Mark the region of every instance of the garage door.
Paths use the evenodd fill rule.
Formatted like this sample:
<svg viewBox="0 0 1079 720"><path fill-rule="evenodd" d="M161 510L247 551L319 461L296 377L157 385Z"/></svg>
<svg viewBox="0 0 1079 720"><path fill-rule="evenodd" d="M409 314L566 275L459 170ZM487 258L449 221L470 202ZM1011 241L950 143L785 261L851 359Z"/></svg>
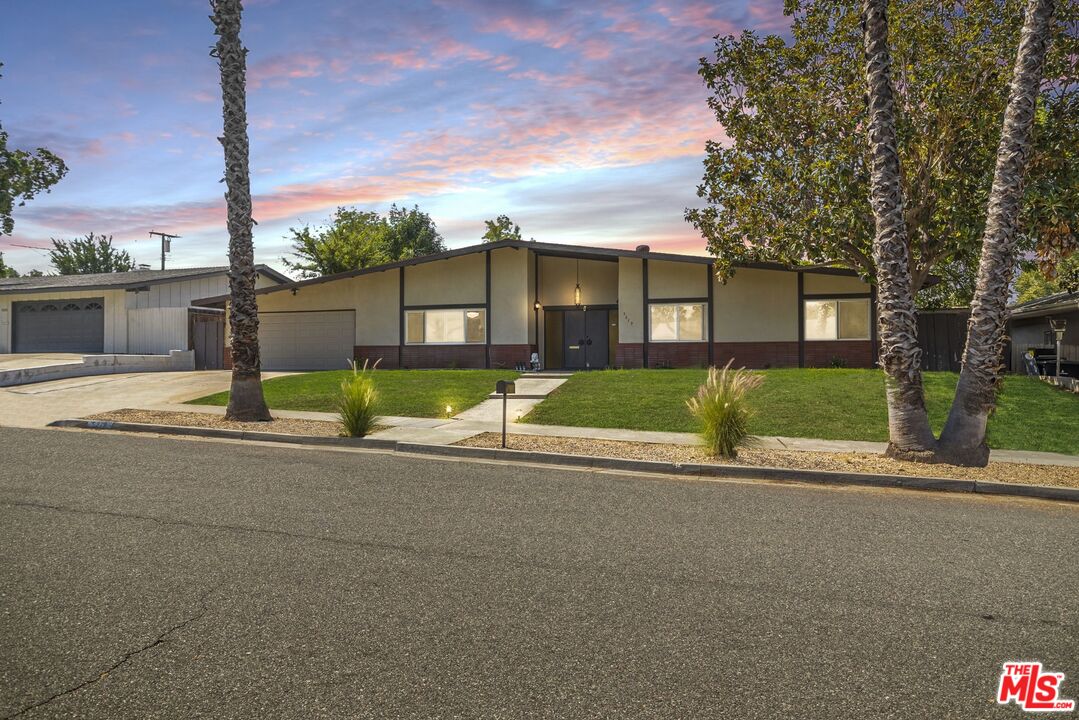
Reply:
<svg viewBox="0 0 1079 720"><path fill-rule="evenodd" d="M62 352L67 353L102 353L104 341L104 298L78 298L74 299L25 302L14 302L12 306L13 328L12 332L14 353Z"/></svg>
<svg viewBox="0 0 1079 720"><path fill-rule="evenodd" d="M326 311L320 312L259 313L260 327L259 338L262 367L267 370L300 370L345 369L353 356L355 333L355 311Z"/></svg>

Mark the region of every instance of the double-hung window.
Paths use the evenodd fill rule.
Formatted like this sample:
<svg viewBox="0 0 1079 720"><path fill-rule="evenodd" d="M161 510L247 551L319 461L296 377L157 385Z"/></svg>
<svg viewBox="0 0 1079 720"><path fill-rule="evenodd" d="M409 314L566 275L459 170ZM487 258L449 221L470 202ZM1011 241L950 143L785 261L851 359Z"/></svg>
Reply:
<svg viewBox="0 0 1079 720"><path fill-rule="evenodd" d="M412 310L406 311L406 344L455 344L482 343L486 341L485 310L481 308L455 308L451 309Z"/></svg>
<svg viewBox="0 0 1079 720"><path fill-rule="evenodd" d="M705 303L656 303L649 306L650 315L649 342L703 342L707 340L705 325Z"/></svg>
<svg viewBox="0 0 1079 720"><path fill-rule="evenodd" d="M870 302L868 298L838 299L806 300L804 304L805 324L805 339L810 341L827 340L870 340Z"/></svg>

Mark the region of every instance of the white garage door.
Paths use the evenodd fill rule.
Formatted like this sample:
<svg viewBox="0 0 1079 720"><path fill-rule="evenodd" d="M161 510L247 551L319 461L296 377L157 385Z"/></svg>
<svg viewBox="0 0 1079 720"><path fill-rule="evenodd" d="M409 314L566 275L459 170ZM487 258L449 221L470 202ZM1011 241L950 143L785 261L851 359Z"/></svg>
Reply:
<svg viewBox="0 0 1079 720"><path fill-rule="evenodd" d="M268 370L308 370L345 369L349 367L349 360L353 357L355 333L355 311L259 313L260 327L259 338L262 368Z"/></svg>

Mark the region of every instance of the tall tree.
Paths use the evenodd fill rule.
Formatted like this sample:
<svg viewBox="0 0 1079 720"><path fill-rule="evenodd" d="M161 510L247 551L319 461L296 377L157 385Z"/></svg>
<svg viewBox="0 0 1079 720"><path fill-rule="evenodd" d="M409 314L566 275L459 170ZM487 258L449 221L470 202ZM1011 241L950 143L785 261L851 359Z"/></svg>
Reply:
<svg viewBox="0 0 1079 720"><path fill-rule="evenodd" d="M1001 379L1001 360L1006 340L1007 305L1011 279L1014 275L1018 256L1020 210L1024 192L1024 176L1032 155L1031 135L1035 120L1045 60L1051 36L1055 0L1028 0L999 146L991 194L989 200L976 288L972 306L962 367L955 397L940 439L940 453L946 461L961 464L986 465L990 452L985 439L988 418L995 406L997 388Z"/></svg>
<svg viewBox="0 0 1079 720"><path fill-rule="evenodd" d="M3 254L0 252L0 279L10 278L14 278L19 276L18 272L13 268L6 264L3 258Z"/></svg>
<svg viewBox="0 0 1079 720"><path fill-rule="evenodd" d="M400 208L393 204L387 214L386 219L389 231L387 239L387 254L394 260L413 258L445 251L446 249L443 239L430 215L422 211L415 205L412 209Z"/></svg>
<svg viewBox="0 0 1079 720"><path fill-rule="evenodd" d="M1055 294L1079 292L1079 252L1073 252L1064 258L1054 266L1051 276L1035 263L1021 262L1022 271L1016 281L1015 290L1018 302L1022 303Z"/></svg>
<svg viewBox="0 0 1079 720"><path fill-rule="evenodd" d="M866 74L868 89L868 139L870 162L870 198L876 227L872 258L876 271L879 319L880 361L885 377L890 439L888 449L889 456L911 459L932 455L936 441L928 421L920 365L921 352L917 339L917 326L912 284L892 89L887 12L888 0L863 0Z"/></svg>
<svg viewBox="0 0 1079 720"><path fill-rule="evenodd" d="M217 41L211 55L218 59L223 106L223 134L220 140L224 149L227 216L229 239L229 278L230 292L229 313L232 365L231 390L225 418L241 421L268 421L272 419L264 399L261 378L258 335L258 325L252 233L253 226L249 170L249 145L246 108L246 51L240 39L242 0L210 0Z"/></svg>
<svg viewBox="0 0 1079 720"><path fill-rule="evenodd" d="M752 34L717 38L714 57L702 60L700 72L710 92L709 103L722 127L722 136L707 146L704 178L697 191L705 204L686 213L707 241L721 275L728 276L736 263L763 260L841 264L872 278L875 219L869 203L870 157L862 133L868 121L859 2L814 0L787 0L784 11L792 18L789 38ZM901 175L913 291L917 293L938 266L960 281L975 274L1003 112L1007 103L1007 68L1013 65L1025 0L963 0L954 4L931 0L890 2L893 87ZM1066 3L1047 63L1047 75L1060 81L1042 87L1031 171L1020 222L1024 250L1050 241L1073 244L1079 231L1079 163L1068 161L1079 149L1079 84L1075 60L1079 53L1079 3Z"/></svg>
<svg viewBox="0 0 1079 720"><path fill-rule="evenodd" d="M114 248L112 236L89 234L84 238L77 238L69 241L52 239L53 249L49 251L50 262L59 275L68 275L124 272L133 271L136 266L129 254L125 251Z"/></svg>
<svg viewBox="0 0 1079 720"><path fill-rule="evenodd" d="M493 220L486 220L485 223L486 230L482 237L482 242L497 242L503 240L511 240L522 241L522 236L520 226L514 222L506 215L503 214L498 216Z"/></svg>
<svg viewBox="0 0 1079 720"><path fill-rule="evenodd" d="M14 229L13 211L15 206L22 206L41 192L46 192L64 177L68 169L63 160L45 148L38 148L33 151L8 148L8 135L0 123L0 235L11 235Z"/></svg>

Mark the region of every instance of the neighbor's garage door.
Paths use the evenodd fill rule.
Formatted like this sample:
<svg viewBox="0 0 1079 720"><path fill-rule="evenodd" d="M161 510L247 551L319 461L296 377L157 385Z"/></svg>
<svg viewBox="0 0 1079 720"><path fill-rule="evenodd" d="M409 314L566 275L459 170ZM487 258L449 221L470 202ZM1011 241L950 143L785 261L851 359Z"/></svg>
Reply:
<svg viewBox="0 0 1079 720"><path fill-rule="evenodd" d="M327 311L323 312L303 312L259 313L260 325L259 338L262 367L267 370L300 370L345 369L353 356L355 333L355 311Z"/></svg>
<svg viewBox="0 0 1079 720"><path fill-rule="evenodd" d="M15 353L102 353L104 342L104 298L79 298L77 299L18 302L12 303L13 331L13 348Z"/></svg>

